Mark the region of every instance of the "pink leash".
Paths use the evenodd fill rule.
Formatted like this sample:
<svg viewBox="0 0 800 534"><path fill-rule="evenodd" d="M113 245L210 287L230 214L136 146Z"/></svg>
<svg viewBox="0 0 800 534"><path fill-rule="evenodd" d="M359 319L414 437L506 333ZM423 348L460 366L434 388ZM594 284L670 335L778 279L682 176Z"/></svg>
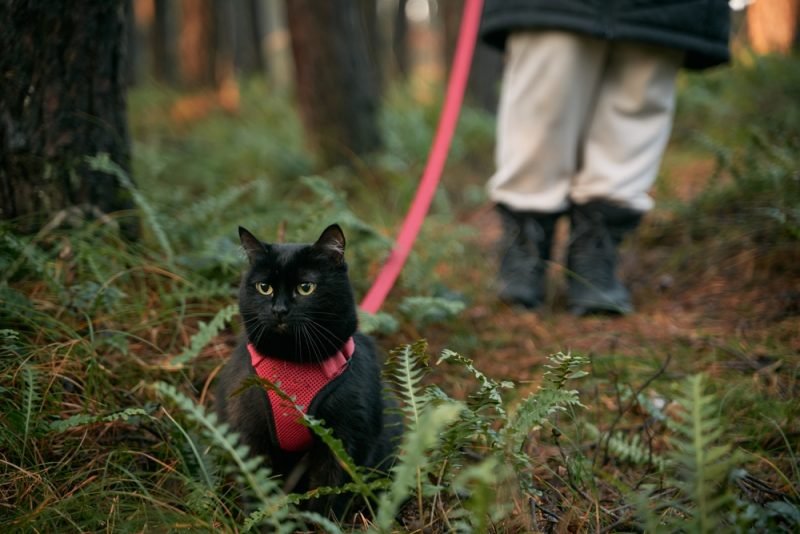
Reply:
<svg viewBox="0 0 800 534"><path fill-rule="evenodd" d="M419 185L413 201L404 221L395 246L370 289L361 303L361 308L368 313L375 313L379 310L396 281L406 261L430 207L444 167L462 104L466 85L469 74L481 16L483 0L466 0L461 22L458 40L442 113L431 150Z"/></svg>

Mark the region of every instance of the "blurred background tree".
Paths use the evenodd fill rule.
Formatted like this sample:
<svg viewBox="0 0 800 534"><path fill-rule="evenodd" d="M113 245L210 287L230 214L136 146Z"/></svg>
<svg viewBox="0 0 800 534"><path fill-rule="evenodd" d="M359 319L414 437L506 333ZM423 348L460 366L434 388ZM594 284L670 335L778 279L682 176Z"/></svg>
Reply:
<svg viewBox="0 0 800 534"><path fill-rule="evenodd" d="M369 53L369 42L376 36L374 2L353 2L349 0L326 1L322 3L311 0L292 0L285 4L295 67L295 94L308 139L326 166L349 162L380 147L381 141L378 128L379 92L380 85L377 66L373 62L378 52Z"/></svg>
<svg viewBox="0 0 800 534"><path fill-rule="evenodd" d="M391 97L393 87L406 86L418 102L436 104L454 52L464 0L374 0L314 2L310 0L134 0L58 2L10 0L0 6L3 30L0 40L3 83L0 87L0 156L1 217L11 218L78 205L105 213L131 208L130 194L108 175L86 168L85 157L105 151L126 172L130 170L125 101L125 84L158 84L178 95L169 113L177 126L198 120L217 109L235 115L240 111L240 84L250 79L263 80L262 91L292 91L308 147L313 149L318 169L358 162L384 145L379 125L382 101ZM750 4L734 40L758 53L787 52L797 43L798 0L770 0ZM493 113L496 106L503 57L478 44L467 91L467 103ZM134 224L125 231L135 236Z"/></svg>

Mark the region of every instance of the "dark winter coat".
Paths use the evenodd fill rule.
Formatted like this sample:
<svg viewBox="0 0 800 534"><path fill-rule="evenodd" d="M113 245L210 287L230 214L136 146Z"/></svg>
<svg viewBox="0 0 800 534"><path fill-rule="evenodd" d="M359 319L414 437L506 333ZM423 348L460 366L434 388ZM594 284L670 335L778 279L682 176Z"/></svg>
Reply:
<svg viewBox="0 0 800 534"><path fill-rule="evenodd" d="M730 14L727 0L485 0L481 32L483 41L502 50L509 33L520 30L560 29L577 32L604 39L636 41L658 44L686 51L685 66L692 69L701 69L729 61L728 40L729 36Z"/></svg>

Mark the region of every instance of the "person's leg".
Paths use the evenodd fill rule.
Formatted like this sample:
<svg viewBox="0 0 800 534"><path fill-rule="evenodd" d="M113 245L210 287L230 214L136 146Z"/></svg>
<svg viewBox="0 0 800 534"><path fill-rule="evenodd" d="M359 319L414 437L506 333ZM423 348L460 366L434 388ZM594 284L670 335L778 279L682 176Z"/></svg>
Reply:
<svg viewBox="0 0 800 534"><path fill-rule="evenodd" d="M503 227L499 281L499 296L506 301L534 309L543 300L545 272L556 219L567 210L570 183L577 169L579 144L589 110L593 107L592 96L602 68L605 42L564 32L518 32L509 37L507 62L505 67L498 114L496 156L497 170L488 183L489 196L496 205Z"/></svg>
<svg viewBox="0 0 800 534"><path fill-rule="evenodd" d="M570 274L568 300L573 313L580 315L597 312L628 313L633 310L629 293L616 276L617 249L624 236L637 227L643 213L651 208L653 203L648 192L655 180L670 133L674 114L675 94L675 79L683 58L682 52L661 47L632 43L615 43L610 48L609 57L590 122L582 156L582 168L573 181L570 193L571 236L568 251L568 267Z"/></svg>
<svg viewBox="0 0 800 534"><path fill-rule="evenodd" d="M546 213L562 212L567 210L571 183L578 169L577 164L588 116L594 105L594 97L605 59L606 42L566 32L555 31L516 32L509 37L497 119L496 172L489 180L487 189L491 200L517 212L528 211Z"/></svg>

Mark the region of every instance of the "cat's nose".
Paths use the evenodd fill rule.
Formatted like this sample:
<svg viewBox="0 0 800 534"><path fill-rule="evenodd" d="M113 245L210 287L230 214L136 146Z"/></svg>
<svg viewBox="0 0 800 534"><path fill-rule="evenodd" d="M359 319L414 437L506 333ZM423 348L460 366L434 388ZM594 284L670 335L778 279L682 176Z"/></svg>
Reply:
<svg viewBox="0 0 800 534"><path fill-rule="evenodd" d="M284 319L288 312L288 309L286 305L281 303L276 303L272 309L273 314L280 319Z"/></svg>

